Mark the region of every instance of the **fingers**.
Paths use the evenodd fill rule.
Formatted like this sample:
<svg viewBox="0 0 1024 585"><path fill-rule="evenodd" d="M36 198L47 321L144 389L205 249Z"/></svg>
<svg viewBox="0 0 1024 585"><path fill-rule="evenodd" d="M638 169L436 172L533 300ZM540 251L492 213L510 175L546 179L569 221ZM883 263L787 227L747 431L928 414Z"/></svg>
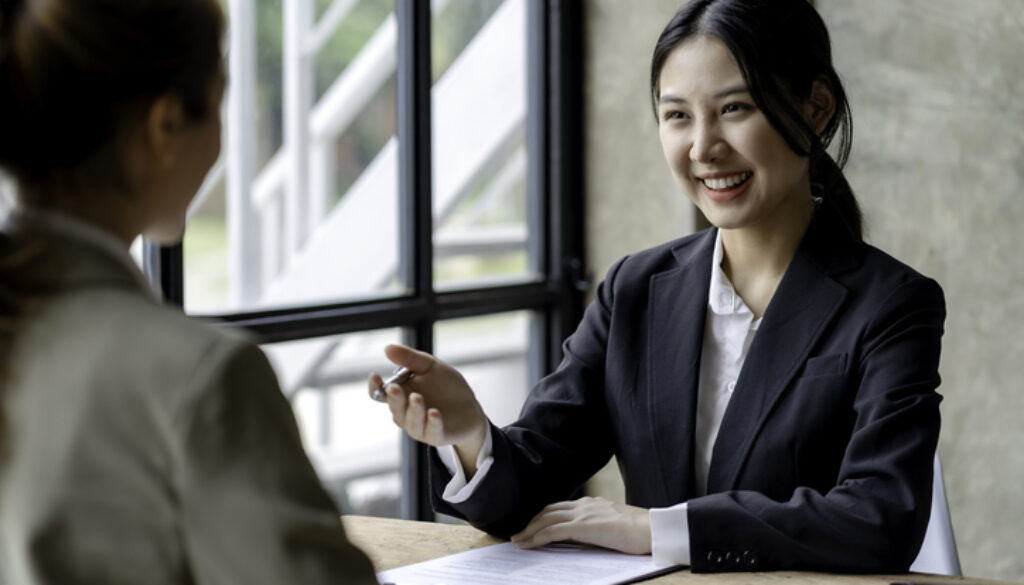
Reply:
<svg viewBox="0 0 1024 585"><path fill-rule="evenodd" d="M408 407L408 397L403 390L398 386L393 384L385 387L385 392L388 406L395 424L404 429L406 428L406 414Z"/></svg>
<svg viewBox="0 0 1024 585"><path fill-rule="evenodd" d="M385 354L388 359L399 366L403 366L408 368L417 374L424 374L430 371L437 360L431 354L419 351L400 344L392 344L385 347Z"/></svg>
<svg viewBox="0 0 1024 585"><path fill-rule="evenodd" d="M390 384L384 390L384 400L388 405L394 423L405 431L414 439L435 445L442 444L445 438L445 431L442 414L437 408L427 408L422 394L413 391L407 395L405 390L399 384ZM371 397L376 400L375 393L384 381L378 373L371 373L368 377L368 391Z"/></svg>
<svg viewBox="0 0 1024 585"><path fill-rule="evenodd" d="M455 371L429 354L398 344L385 346L385 354L390 361L413 372L416 376L400 384L389 384L384 390L383 397L387 403L394 423L415 440L437 446L451 444L468 436L475 429L468 424L474 422L471 417L477 411L482 412L465 380ZM380 375L373 373L368 380L371 398L383 382ZM446 428L442 408L454 423L454 427Z"/></svg>
<svg viewBox="0 0 1024 585"><path fill-rule="evenodd" d="M427 410L424 432L424 441L433 445L440 445L446 442L444 425L441 413L437 408L431 408Z"/></svg>
<svg viewBox="0 0 1024 585"><path fill-rule="evenodd" d="M377 393L377 389L379 389L383 382L382 377L378 374L374 372L369 375L367 380L368 386L368 392L371 399L378 400Z"/></svg>
<svg viewBox="0 0 1024 585"><path fill-rule="evenodd" d="M378 373L374 372L369 375L367 380L368 388L368 392L371 398L378 401L377 390L381 388L384 382L383 378ZM387 397L395 394L387 392L388 388L384 388L384 400L380 400L383 402L387 402ZM401 387L395 384L390 385L398 388L398 394L402 394Z"/></svg>
<svg viewBox="0 0 1024 585"><path fill-rule="evenodd" d="M395 424L404 429L409 436L415 440L434 445L446 444L445 429L442 414L437 408L426 408L423 396L414 392L406 396L402 390L396 385L391 385L387 388L388 402Z"/></svg>
<svg viewBox="0 0 1024 585"><path fill-rule="evenodd" d="M566 501L549 505L536 515L521 532L513 536L511 540L520 548L533 548L543 546L556 541L572 539L575 535L573 533L573 523L577 516L575 502Z"/></svg>
<svg viewBox="0 0 1024 585"><path fill-rule="evenodd" d="M524 532L514 536L512 540L516 547L522 549L530 549L545 546L554 542L558 542L576 540L575 527L570 518L562 518L526 536Z"/></svg>
<svg viewBox="0 0 1024 585"><path fill-rule="evenodd" d="M417 393L409 393L407 402L408 404L404 412L404 419L401 425L412 438L422 441L424 437L424 433L426 425L426 406L422 395Z"/></svg>

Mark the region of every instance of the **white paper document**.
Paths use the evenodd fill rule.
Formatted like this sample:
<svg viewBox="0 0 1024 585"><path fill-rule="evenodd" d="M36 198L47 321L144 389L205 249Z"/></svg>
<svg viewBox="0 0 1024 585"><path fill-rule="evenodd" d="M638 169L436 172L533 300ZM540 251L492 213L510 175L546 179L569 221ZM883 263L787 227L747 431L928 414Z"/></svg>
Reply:
<svg viewBox="0 0 1024 585"><path fill-rule="evenodd" d="M501 543L382 572L377 575L381 583L399 585L613 585L633 582L639 579L673 571L679 567L659 567L654 565L651 556L630 555L605 549L573 544L558 544L534 550L519 550L511 543Z"/></svg>

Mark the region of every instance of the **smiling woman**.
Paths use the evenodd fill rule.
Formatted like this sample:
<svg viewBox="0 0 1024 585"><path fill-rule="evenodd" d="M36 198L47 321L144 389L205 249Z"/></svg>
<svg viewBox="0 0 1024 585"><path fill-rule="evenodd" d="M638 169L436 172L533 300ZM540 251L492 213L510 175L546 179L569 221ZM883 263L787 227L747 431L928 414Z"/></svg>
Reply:
<svg viewBox="0 0 1024 585"><path fill-rule="evenodd" d="M574 334L565 341L562 364L534 387L518 420L502 429L491 423L460 373L432 356L400 346L387 347L388 359L415 372L413 379L385 389L393 420L412 437L433 446L434 507L529 548L560 540L580 541L638 554L652 553L657 564L690 564L694 572L790 569L865 572L903 572L911 563L924 536L939 423L938 364L945 309L939 284L862 241L859 209L839 166L825 150L836 135L840 163L850 149L850 114L844 91L831 62L831 49L824 23L807 0L692 0L671 19L658 41L652 60L650 85L664 155L681 191L703 209L713 228L627 256L612 266ZM567 499L614 454L626 486L626 505L597 498ZM370 389L382 382L374 373Z"/></svg>

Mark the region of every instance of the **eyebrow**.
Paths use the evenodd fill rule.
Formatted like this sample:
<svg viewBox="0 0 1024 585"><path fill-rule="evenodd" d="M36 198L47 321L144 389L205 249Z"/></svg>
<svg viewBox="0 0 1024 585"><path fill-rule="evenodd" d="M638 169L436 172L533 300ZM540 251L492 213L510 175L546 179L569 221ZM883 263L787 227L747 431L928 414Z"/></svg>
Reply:
<svg viewBox="0 0 1024 585"><path fill-rule="evenodd" d="M746 85L735 85L722 90L714 94L712 97L717 100L739 93L749 93L749 90ZM659 97L659 104L668 103L688 103L686 99L681 97L668 94L664 94Z"/></svg>

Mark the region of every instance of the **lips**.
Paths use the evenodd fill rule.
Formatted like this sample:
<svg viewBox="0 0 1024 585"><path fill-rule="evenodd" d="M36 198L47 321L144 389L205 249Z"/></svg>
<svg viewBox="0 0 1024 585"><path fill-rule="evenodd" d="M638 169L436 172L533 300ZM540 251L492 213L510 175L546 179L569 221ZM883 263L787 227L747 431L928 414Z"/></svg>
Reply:
<svg viewBox="0 0 1024 585"><path fill-rule="evenodd" d="M725 191L730 190L746 181L752 176L752 172L742 172L732 175L718 177L701 179L702 183L709 189L717 191Z"/></svg>

